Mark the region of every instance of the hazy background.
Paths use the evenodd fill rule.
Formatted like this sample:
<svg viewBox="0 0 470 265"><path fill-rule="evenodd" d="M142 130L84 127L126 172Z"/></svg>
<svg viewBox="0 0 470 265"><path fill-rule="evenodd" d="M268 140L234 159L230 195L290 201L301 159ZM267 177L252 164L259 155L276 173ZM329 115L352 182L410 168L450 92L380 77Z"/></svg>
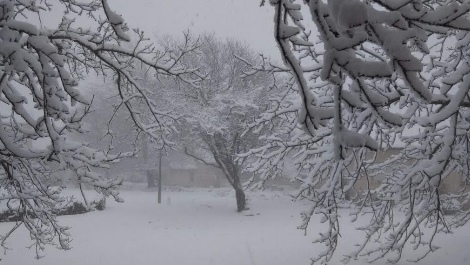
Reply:
<svg viewBox="0 0 470 265"><path fill-rule="evenodd" d="M117 13L121 14L128 24L130 28L138 27L146 32L147 35L160 34L177 35L188 29L197 34L204 32L214 32L219 38L234 38L247 43L255 50L276 59L280 59L273 34L274 25L273 20L274 9L268 5L260 7L260 0L160 0L156 1L152 0L112 0L108 3Z"/></svg>

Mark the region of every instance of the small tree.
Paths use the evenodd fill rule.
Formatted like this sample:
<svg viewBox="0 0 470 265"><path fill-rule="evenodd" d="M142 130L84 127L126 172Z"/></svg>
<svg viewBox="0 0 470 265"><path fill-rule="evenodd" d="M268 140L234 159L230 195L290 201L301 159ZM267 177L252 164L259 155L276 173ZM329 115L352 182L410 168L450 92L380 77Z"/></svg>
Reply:
<svg viewBox="0 0 470 265"><path fill-rule="evenodd" d="M248 151L258 140L250 133L242 135L245 129L245 124L259 113L266 103L264 96L271 81L268 75L264 73L247 76L243 73L246 68L245 63L237 57L256 60L257 56L245 45L233 40L222 42L212 35L202 35L198 55L185 58L185 62L189 68L199 66L200 71L206 74L205 78L201 81L198 89L189 88L182 84L178 85L176 92L180 95L172 97L182 99L178 104L183 111L183 118L182 127L185 152L192 157L209 165L219 168L235 191L238 211L246 210L246 200L241 176L243 167L244 159L238 158L237 154Z"/></svg>
<svg viewBox="0 0 470 265"><path fill-rule="evenodd" d="M131 40L127 27L122 18L111 10L106 0L82 2L61 0L57 1L34 1L0 0L0 105L1 110L0 125L0 178L2 194L0 200L18 213L21 218L8 233L0 237L0 243L3 247L7 238L19 227L24 225L29 231L38 255L48 243L63 249L69 249L70 238L66 228L57 223L54 212L68 203L68 199L61 196L60 189L47 183L53 172L72 172L80 185L87 184L103 195L110 195L120 202L116 188L120 183L120 179L108 179L100 174L95 169L108 167L108 163L120 158L133 155L133 153L113 153L107 150L98 150L84 143L71 141L74 136L83 132L82 124L83 118L89 111L90 101L77 90L78 81L93 72L115 82L114 90L120 100L115 109L125 108L136 127L160 143L165 144L167 135L172 131L168 127L167 116L149 96L150 92L143 88L132 75L137 64L158 76L171 77L191 85L198 79L194 69L183 68L179 63L182 56L195 48L194 43L188 38L178 50L156 50L154 46L146 41L142 32L138 30L133 31L137 39L134 46L126 48L124 44ZM38 25L28 19L49 15L60 10L64 10L63 18L56 28L49 28L42 24ZM94 23L94 28L84 28L77 25L75 18L85 16ZM143 116L137 109L147 108L149 115Z"/></svg>
<svg viewBox="0 0 470 265"><path fill-rule="evenodd" d="M289 72L293 81L286 84L283 93L272 97L277 106L252 125L257 127L275 120L286 125L283 134L270 135L267 145L250 151L258 159L252 168L264 176L279 169L282 158L294 157L298 167L297 179L303 183L297 197L312 201L311 207L303 213L302 229L306 229L313 215L318 214L330 226L317 240L326 244L327 249L312 260L327 262L333 257L340 236L339 205L346 202L346 192L354 188L355 182L362 177L368 181L381 180L381 185L376 188L369 186L369 190L357 198L358 205L352 214L357 217L362 213L370 214L369 224L357 228L365 232L365 239L354 252L345 257L345 261L366 255L371 261L387 257L394 263L400 259L406 246L424 250L424 256L438 248L432 243L436 233L461 226L469 220L469 191L465 184L455 194L442 194L439 188L451 174L458 174L465 183L469 183L469 130L470 85L469 50L470 34L470 1L330 0L326 1L312 0L297 4L290 0L270 0L274 10L274 32L285 66L260 65L252 67L254 71ZM376 160L376 153L398 145L403 147L400 153L381 162ZM453 200L455 210L451 219L444 216L443 207L449 200ZM303 22L302 10L309 13L309 21Z"/></svg>

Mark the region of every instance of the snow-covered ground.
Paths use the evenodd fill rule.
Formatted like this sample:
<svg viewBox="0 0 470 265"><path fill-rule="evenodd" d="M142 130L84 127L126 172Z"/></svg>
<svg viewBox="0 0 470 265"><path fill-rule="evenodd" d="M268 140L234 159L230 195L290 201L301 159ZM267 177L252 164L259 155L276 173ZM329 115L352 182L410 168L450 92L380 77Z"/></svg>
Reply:
<svg viewBox="0 0 470 265"><path fill-rule="evenodd" d="M71 226L73 235L72 250L64 251L48 248L44 258L35 261L35 250L24 248L29 245L28 234L23 230L15 233L8 242L10 247L0 264L17 265L82 265L145 265L149 264L178 265L204 265L208 264L227 265L261 265L310 264L310 258L323 248L319 245L310 244L321 227L314 221L307 236L295 227L300 223L299 213L306 205L292 201L286 193L278 191L253 192L249 194L251 210L244 213L236 213L234 195L229 188L222 189L178 189L166 190L163 195L163 203L158 206L156 193L141 190L123 191L121 196L127 201L122 204L109 201L105 211L98 211L82 215L60 217L61 223ZM420 264L447 264L466 265L470 264L470 253L468 249L470 242L470 227L468 226L449 236L439 236L437 243L443 247L440 251L422 260ZM358 233L343 227L343 242L340 246L339 253L346 253L358 239ZM13 224L1 223L0 233L4 233ZM367 264L363 261L353 261L349 264ZM340 255L331 264L339 264ZM404 260L397 264L415 264ZM373 264L388 264L385 260Z"/></svg>

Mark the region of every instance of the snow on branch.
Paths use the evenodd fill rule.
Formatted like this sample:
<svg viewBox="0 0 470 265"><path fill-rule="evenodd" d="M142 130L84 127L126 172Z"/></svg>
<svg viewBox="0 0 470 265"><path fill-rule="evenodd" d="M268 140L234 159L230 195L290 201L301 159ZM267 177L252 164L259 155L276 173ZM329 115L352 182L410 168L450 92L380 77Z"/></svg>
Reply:
<svg viewBox="0 0 470 265"><path fill-rule="evenodd" d="M107 177L99 170L108 168L110 164L122 158L135 156L137 152L115 153L109 150L100 150L76 140L85 130L83 126L84 117L90 112L91 99L79 90L79 82L93 73L114 84L113 88L120 101L117 105L126 109L138 130L149 135L161 145L171 145L169 138L174 129L171 125L177 117L167 110L160 108L152 95L156 92L141 85L135 74L136 70L141 69L158 79L174 79L197 88L201 78L197 67L189 68L182 66L181 58L187 54L193 53L198 46L198 41L190 38L187 33L181 46L173 50L159 49L138 29L130 30L121 16L113 11L107 0L97 0L83 2L72 0L48 1L0 0L0 113L0 189L2 202L12 202L21 219L10 232L0 237L1 245L5 246L6 240L17 227L23 225L28 229L39 257L46 244L51 244L63 249L70 249L68 229L58 223L54 214L59 208L67 206L68 199L62 196L53 176L73 175L75 180L81 186L91 187L105 196L111 196L118 201L122 201L116 188L122 183L120 179ZM61 21L55 29L41 24L41 18L61 9L65 11ZM91 21L92 27L83 28L76 22L76 18L85 16ZM22 18L38 17L39 24Z"/></svg>
<svg viewBox="0 0 470 265"><path fill-rule="evenodd" d="M401 259L405 248L423 249L423 257L437 249L433 242L435 235L463 225L469 220L469 174L470 120L469 69L470 39L470 1L321 0L300 1L278 0L269 2L274 10L274 36L285 66L276 67L265 59L262 63L245 62L249 68L246 75L264 71L275 75L279 93L271 93L271 107L248 125L248 130L259 133L265 144L242 154L251 161L248 169L259 174L260 185L275 174L284 174L287 164L295 169L288 177L302 184L296 198L309 200L312 204L302 215L302 224L298 227L308 232L308 226L317 214L329 227L316 241L325 245L326 250L312 260L327 264L334 255L339 238L341 207L348 206L353 219L370 218L367 227L356 227L364 232L365 238L355 251L345 257L345 261L362 257L372 261L383 258L396 262ZM272 128L269 132L261 129Z"/></svg>

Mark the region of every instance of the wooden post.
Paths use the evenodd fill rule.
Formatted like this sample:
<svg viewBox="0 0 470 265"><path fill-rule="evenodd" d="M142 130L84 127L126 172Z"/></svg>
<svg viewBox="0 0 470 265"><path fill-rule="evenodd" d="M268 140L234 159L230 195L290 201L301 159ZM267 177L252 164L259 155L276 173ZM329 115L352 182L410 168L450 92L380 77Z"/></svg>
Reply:
<svg viewBox="0 0 470 265"><path fill-rule="evenodd" d="M158 186L158 202L160 205L161 201L161 197L162 181L162 174L161 170L162 164L162 151L160 148L159 155L159 169Z"/></svg>

